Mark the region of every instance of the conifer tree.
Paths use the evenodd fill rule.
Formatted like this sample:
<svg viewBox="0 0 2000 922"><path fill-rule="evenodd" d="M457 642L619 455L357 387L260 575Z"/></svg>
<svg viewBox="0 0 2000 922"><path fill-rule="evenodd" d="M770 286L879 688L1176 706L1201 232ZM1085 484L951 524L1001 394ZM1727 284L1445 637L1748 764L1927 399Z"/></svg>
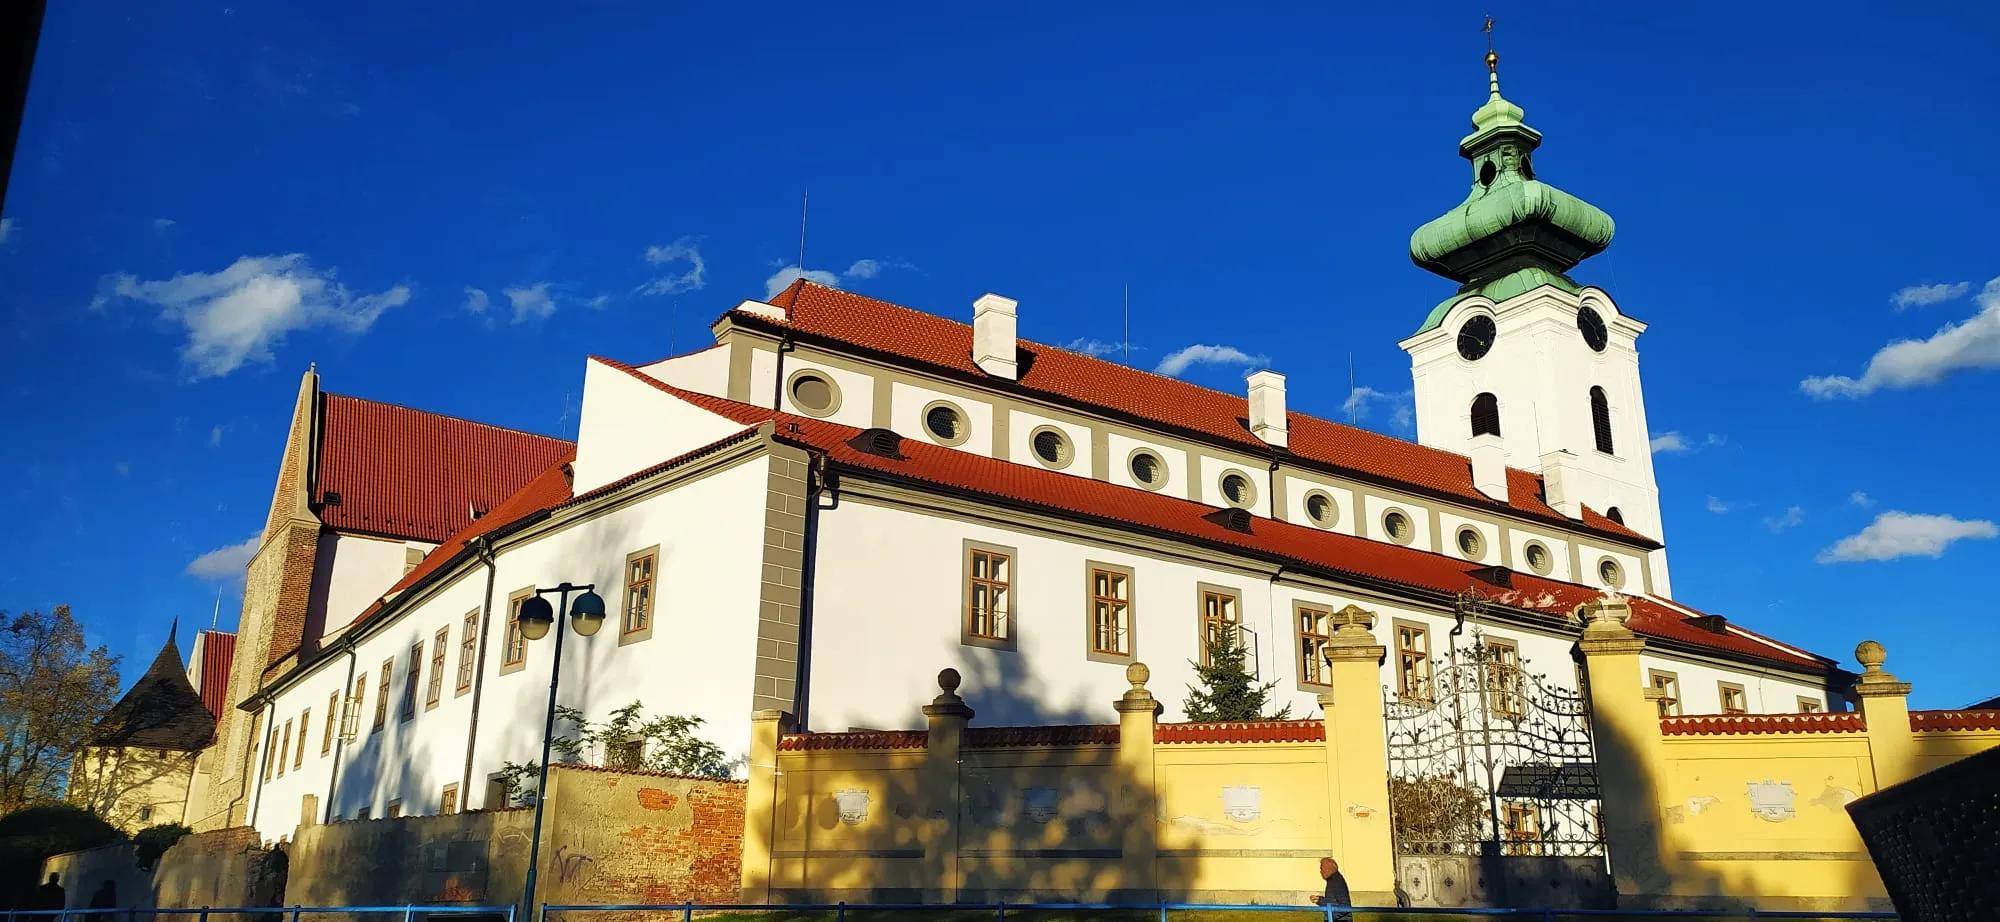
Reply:
<svg viewBox="0 0 2000 922"><path fill-rule="evenodd" d="M1236 637L1225 636L1211 640L1207 665L1192 661L1201 687L1190 686L1183 708L1189 720L1199 722L1265 720L1280 720L1289 718L1289 704L1268 716L1264 712L1277 681L1257 684L1246 666L1247 651Z"/></svg>

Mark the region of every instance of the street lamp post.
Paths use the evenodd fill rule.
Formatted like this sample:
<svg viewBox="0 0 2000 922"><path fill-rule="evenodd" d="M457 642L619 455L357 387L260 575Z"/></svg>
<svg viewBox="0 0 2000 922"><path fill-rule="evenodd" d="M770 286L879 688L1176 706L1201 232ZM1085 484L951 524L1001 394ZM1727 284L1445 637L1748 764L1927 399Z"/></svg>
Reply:
<svg viewBox="0 0 2000 922"><path fill-rule="evenodd" d="M523 601L517 615L520 631L526 641L538 640L547 635L560 617L570 616L575 632L584 637L595 635L602 626L606 611L604 602L594 591L594 585L577 586L565 582L555 587L535 590L535 595ZM527 910L533 917L543 816L563 647L564 632L557 627L541 756L536 792L530 859L527 869L524 897ZM558 593L560 610L555 609L542 595ZM570 600L571 593L580 593L572 604Z"/></svg>

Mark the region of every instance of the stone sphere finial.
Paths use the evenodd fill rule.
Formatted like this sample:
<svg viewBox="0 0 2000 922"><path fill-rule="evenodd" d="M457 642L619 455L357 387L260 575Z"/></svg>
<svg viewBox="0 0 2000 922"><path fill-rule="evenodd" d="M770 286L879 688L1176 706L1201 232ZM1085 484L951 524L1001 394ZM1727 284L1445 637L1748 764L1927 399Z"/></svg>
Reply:
<svg viewBox="0 0 2000 922"><path fill-rule="evenodd" d="M1882 644L1873 640L1866 640L1857 646L1855 653L1856 658L1864 667L1865 671L1871 673L1880 672L1886 659L1886 650Z"/></svg>
<svg viewBox="0 0 2000 922"><path fill-rule="evenodd" d="M1127 667L1125 674L1127 679L1135 689L1143 689L1150 678L1150 668L1143 663L1136 662Z"/></svg>
<svg viewBox="0 0 2000 922"><path fill-rule="evenodd" d="M962 681L960 673L955 668L945 668L938 673L937 683L945 694L954 694L960 686Z"/></svg>

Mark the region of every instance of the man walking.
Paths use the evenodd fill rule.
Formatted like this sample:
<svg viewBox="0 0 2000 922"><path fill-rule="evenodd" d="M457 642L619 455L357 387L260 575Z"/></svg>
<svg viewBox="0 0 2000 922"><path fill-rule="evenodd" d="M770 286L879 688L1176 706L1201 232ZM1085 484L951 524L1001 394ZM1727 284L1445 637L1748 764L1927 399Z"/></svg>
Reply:
<svg viewBox="0 0 2000 922"><path fill-rule="evenodd" d="M1325 880L1324 894L1314 898L1314 904L1345 909L1353 907L1348 885L1340 871L1337 862L1331 857L1322 857L1319 867L1321 875ZM1336 912L1329 917L1336 922L1351 922L1353 914L1346 912Z"/></svg>

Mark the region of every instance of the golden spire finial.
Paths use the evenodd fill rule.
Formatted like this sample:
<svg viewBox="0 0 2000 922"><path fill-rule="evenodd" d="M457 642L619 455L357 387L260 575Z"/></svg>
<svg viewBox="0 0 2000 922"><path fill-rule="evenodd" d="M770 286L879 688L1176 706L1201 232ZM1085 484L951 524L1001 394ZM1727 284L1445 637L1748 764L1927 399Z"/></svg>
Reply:
<svg viewBox="0 0 2000 922"><path fill-rule="evenodd" d="M1498 54L1494 49L1492 36L1493 28L1493 19L1489 14L1485 19L1483 28L1488 44L1488 51L1485 58L1486 63L1489 69L1489 88L1492 98L1499 98L1500 94L1497 73Z"/></svg>

